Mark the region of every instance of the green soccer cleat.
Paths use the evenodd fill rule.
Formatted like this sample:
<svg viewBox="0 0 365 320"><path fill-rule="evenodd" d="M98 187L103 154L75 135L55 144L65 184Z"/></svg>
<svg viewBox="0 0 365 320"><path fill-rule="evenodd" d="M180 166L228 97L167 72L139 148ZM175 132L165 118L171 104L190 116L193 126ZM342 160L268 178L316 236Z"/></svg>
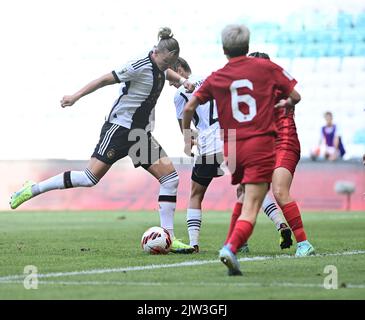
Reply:
<svg viewBox="0 0 365 320"><path fill-rule="evenodd" d="M279 240L280 247L281 249L285 249L290 248L293 243L291 236L292 233L289 227L284 223L283 222L280 226L280 229L278 230L280 234L280 242Z"/></svg>
<svg viewBox="0 0 365 320"><path fill-rule="evenodd" d="M316 254L315 253L314 247L306 240L298 243L297 244L297 249L295 255L297 257L301 257L308 256Z"/></svg>
<svg viewBox="0 0 365 320"><path fill-rule="evenodd" d="M15 209L23 203L28 200L32 198L33 196L31 189L32 185L36 184L35 183L31 181L26 181L22 189L21 189L13 194L10 201L10 205L12 209Z"/></svg>
<svg viewBox="0 0 365 320"><path fill-rule="evenodd" d="M228 270L228 275L231 276L235 276L242 275L242 273L240 270L239 262L238 261L235 254L230 250L228 246L225 245L219 252L219 257L222 262L227 266Z"/></svg>
<svg viewBox="0 0 365 320"><path fill-rule="evenodd" d="M190 254L194 252L195 252L195 248L189 245L185 244L179 239L173 238L173 239L170 251L174 253L183 254Z"/></svg>

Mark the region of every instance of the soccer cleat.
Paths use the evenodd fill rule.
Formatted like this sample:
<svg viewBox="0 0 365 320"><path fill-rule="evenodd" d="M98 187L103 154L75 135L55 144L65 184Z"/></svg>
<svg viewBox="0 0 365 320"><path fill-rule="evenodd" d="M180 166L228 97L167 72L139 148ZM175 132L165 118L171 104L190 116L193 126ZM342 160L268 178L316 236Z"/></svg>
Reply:
<svg viewBox="0 0 365 320"><path fill-rule="evenodd" d="M190 254L194 252L195 252L195 248L189 245L185 244L179 239L173 238L173 239L170 251L174 253L183 254Z"/></svg>
<svg viewBox="0 0 365 320"><path fill-rule="evenodd" d="M283 222L280 226L280 229L278 230L280 234L280 242L279 242L281 249L285 249L290 248L293 243L291 236L292 233L289 227L284 223Z"/></svg>
<svg viewBox="0 0 365 320"><path fill-rule="evenodd" d="M22 189L21 189L13 194L10 201L10 205L12 209L15 209L23 203L28 200L32 198L33 196L31 189L32 185L36 184L35 183L31 181L26 181Z"/></svg>
<svg viewBox="0 0 365 320"><path fill-rule="evenodd" d="M194 253L199 253L199 245L194 245L193 247L194 249Z"/></svg>
<svg viewBox="0 0 365 320"><path fill-rule="evenodd" d="M242 273L240 270L239 262L238 261L235 254L231 251L227 245L225 245L219 252L219 257L222 262L227 266L228 270L228 275L231 276L235 276L242 275Z"/></svg>
<svg viewBox="0 0 365 320"><path fill-rule="evenodd" d="M243 244L241 248L239 250L240 252L246 254L244 253L249 253L250 250L249 249L248 243L244 243L246 244Z"/></svg>
<svg viewBox="0 0 365 320"><path fill-rule="evenodd" d="M306 240L298 243L297 244L297 249L295 255L297 257L301 257L308 256L316 254L315 253L314 247Z"/></svg>

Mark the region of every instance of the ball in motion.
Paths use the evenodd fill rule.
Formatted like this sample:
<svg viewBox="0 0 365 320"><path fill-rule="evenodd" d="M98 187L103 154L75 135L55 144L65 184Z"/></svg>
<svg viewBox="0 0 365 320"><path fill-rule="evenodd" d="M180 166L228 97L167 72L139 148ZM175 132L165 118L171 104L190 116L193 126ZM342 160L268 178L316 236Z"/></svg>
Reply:
<svg viewBox="0 0 365 320"><path fill-rule="evenodd" d="M141 241L141 245L144 251L151 254L167 254L170 250L172 242L171 237L169 233L166 229L159 227L155 226L148 229L143 235Z"/></svg>

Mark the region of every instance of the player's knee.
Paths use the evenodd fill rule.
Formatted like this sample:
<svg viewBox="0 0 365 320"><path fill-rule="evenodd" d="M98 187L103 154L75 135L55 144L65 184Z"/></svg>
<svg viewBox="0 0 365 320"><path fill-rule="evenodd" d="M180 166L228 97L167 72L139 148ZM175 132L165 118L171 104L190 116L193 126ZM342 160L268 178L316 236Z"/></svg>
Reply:
<svg viewBox="0 0 365 320"><path fill-rule="evenodd" d="M86 169L85 171L70 171L64 172L63 177L64 188L86 187L90 187L96 185L99 181L99 180L90 170Z"/></svg>
<svg viewBox="0 0 365 320"><path fill-rule="evenodd" d="M87 187L91 187L96 185L100 180L100 179L93 174L89 169L85 169L84 173L87 178Z"/></svg>
<svg viewBox="0 0 365 320"><path fill-rule="evenodd" d="M179 177L176 171L175 171L170 174L165 176L163 176L159 179L160 185L160 194L171 195L176 195L179 182Z"/></svg>
<svg viewBox="0 0 365 320"><path fill-rule="evenodd" d="M289 192L285 188L278 186L277 187L273 187L273 194L275 198L279 205L280 205L283 203L287 202L287 201L289 197Z"/></svg>

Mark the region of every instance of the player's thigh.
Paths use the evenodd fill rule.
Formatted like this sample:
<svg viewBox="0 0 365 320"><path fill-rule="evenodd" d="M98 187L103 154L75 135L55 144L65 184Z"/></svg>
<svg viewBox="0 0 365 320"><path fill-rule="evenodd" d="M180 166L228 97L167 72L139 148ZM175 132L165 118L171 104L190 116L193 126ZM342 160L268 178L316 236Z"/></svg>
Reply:
<svg viewBox="0 0 365 320"><path fill-rule="evenodd" d="M87 168L100 180L108 171L111 167L111 165L109 164L107 164L94 157L92 157L89 162Z"/></svg>
<svg viewBox="0 0 365 320"><path fill-rule="evenodd" d="M208 186L207 186L200 184L199 183L192 180L191 183L191 193L190 197L193 198L191 197L203 198L207 190Z"/></svg>
<svg viewBox="0 0 365 320"><path fill-rule="evenodd" d="M257 215L260 210L262 203L267 192L270 184L263 182L265 183L251 183L245 184L245 190L243 204L243 211L239 219L244 220L249 220L253 225L256 221Z"/></svg>

